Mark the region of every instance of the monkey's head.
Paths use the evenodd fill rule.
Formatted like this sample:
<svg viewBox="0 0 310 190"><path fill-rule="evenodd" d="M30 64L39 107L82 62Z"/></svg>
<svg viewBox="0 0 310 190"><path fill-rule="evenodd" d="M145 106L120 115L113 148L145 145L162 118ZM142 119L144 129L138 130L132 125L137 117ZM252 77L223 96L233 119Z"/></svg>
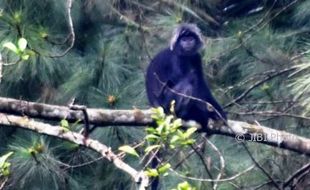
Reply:
<svg viewBox="0 0 310 190"><path fill-rule="evenodd" d="M182 24L174 30L172 40L171 38L170 45L170 49L171 51L175 51L178 55L182 55L187 56L195 54L203 45L203 41L201 33L199 28L194 24L189 24L185 23L187 24Z"/></svg>

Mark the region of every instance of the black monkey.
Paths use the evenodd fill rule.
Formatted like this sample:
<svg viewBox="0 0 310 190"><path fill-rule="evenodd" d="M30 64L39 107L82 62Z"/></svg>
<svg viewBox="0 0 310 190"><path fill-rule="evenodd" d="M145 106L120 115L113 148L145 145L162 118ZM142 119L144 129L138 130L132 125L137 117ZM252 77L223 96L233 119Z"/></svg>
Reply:
<svg viewBox="0 0 310 190"><path fill-rule="evenodd" d="M171 100L175 100L175 112L177 116L185 120L193 120L201 124L203 132L207 132L206 128L209 118L216 120L226 120L226 115L211 93L205 81L203 76L201 56L198 51L203 45L202 37L199 28L193 24L181 24L175 31L170 43L170 47L163 50L154 57L147 69L146 80L146 88L148 99L152 107L162 106L166 113L169 112ZM207 103L211 104L213 106L207 106Z"/></svg>

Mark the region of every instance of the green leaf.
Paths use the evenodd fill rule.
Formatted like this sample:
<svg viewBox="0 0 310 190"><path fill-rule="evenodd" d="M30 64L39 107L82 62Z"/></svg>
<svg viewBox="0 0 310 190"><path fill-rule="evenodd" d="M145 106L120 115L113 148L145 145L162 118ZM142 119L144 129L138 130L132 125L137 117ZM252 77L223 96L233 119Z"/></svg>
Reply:
<svg viewBox="0 0 310 190"><path fill-rule="evenodd" d="M22 59L26 61L27 60L28 60L30 56L27 54L25 54L21 56Z"/></svg>
<svg viewBox="0 0 310 190"><path fill-rule="evenodd" d="M2 175L5 176L9 176L10 174L10 168L11 164L7 162L6 161L2 169Z"/></svg>
<svg viewBox="0 0 310 190"><path fill-rule="evenodd" d="M180 140L180 137L177 135L173 135L171 138L170 142L171 144L175 144L176 142Z"/></svg>
<svg viewBox="0 0 310 190"><path fill-rule="evenodd" d="M158 170L159 174L163 174L167 172L171 167L172 166L168 163L167 163L163 165L158 168Z"/></svg>
<svg viewBox="0 0 310 190"><path fill-rule="evenodd" d="M169 115L165 118L165 124L169 126L171 124L174 117L175 116Z"/></svg>
<svg viewBox="0 0 310 190"><path fill-rule="evenodd" d="M128 145L123 145L125 146L122 146L118 148L119 150L134 156L139 157L139 156L135 149L132 147Z"/></svg>
<svg viewBox="0 0 310 190"><path fill-rule="evenodd" d="M151 145L153 146L149 146L145 149L145 153L148 153L153 150L160 147L160 145Z"/></svg>
<svg viewBox="0 0 310 190"><path fill-rule="evenodd" d="M155 177L159 176L159 174L157 170L155 169L147 168L147 170L143 172L148 176L151 177Z"/></svg>
<svg viewBox="0 0 310 190"><path fill-rule="evenodd" d="M165 117L164 109L162 107L158 107L156 108L152 108L152 116L151 114L152 119L156 120L156 121L160 120Z"/></svg>
<svg viewBox="0 0 310 190"><path fill-rule="evenodd" d="M177 130L177 134L180 138L184 139L185 138L184 134L181 130Z"/></svg>
<svg viewBox="0 0 310 190"><path fill-rule="evenodd" d="M69 129L69 123L66 119L62 119L60 122L60 125L61 127Z"/></svg>
<svg viewBox="0 0 310 190"><path fill-rule="evenodd" d="M164 129L164 125L159 125L156 129L157 133L160 135L162 135L162 133Z"/></svg>
<svg viewBox="0 0 310 190"><path fill-rule="evenodd" d="M39 33L40 37L43 38L47 38L48 37L48 33L47 32L43 32L43 31Z"/></svg>
<svg viewBox="0 0 310 190"><path fill-rule="evenodd" d="M191 186L188 182L184 181L186 182L179 183L177 187L177 190L195 190L195 188Z"/></svg>
<svg viewBox="0 0 310 190"><path fill-rule="evenodd" d="M8 43L4 43L3 46L3 47L7 48L17 54L18 54L18 50L16 46L16 45L11 42L6 42Z"/></svg>
<svg viewBox="0 0 310 190"><path fill-rule="evenodd" d="M187 129L185 133L184 132L184 137L187 138L188 138L198 129L194 127L190 127L192 128Z"/></svg>
<svg viewBox="0 0 310 190"><path fill-rule="evenodd" d="M195 143L195 140L194 139L190 139L188 140L187 140L183 142L182 141L182 145L191 145Z"/></svg>
<svg viewBox="0 0 310 190"><path fill-rule="evenodd" d="M182 120L180 119L176 119L173 123L173 127L172 127L174 130L180 128L182 125Z"/></svg>
<svg viewBox="0 0 310 190"><path fill-rule="evenodd" d="M18 41L18 47L21 52L23 52L26 48L27 44L27 40L24 38L20 38Z"/></svg>
<svg viewBox="0 0 310 190"><path fill-rule="evenodd" d="M152 127L148 127L147 129L146 127L146 131L148 134L152 134L156 133L156 129Z"/></svg>
<svg viewBox="0 0 310 190"><path fill-rule="evenodd" d="M145 138L147 141L154 141L160 138L159 136L152 134L147 135Z"/></svg>

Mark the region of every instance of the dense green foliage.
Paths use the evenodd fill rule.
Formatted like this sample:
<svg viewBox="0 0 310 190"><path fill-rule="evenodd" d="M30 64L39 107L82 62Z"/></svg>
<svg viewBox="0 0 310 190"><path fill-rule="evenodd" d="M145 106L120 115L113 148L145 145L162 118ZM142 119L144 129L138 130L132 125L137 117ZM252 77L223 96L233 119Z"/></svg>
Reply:
<svg viewBox="0 0 310 190"><path fill-rule="evenodd" d="M309 137L310 87L309 75L310 61L310 1L276 0L271 1L195 0L158 1L146 0L74 0L71 12L73 23L74 39L70 33L68 11L65 0L0 0L0 52L4 62L2 79L0 85L0 96L11 97L39 102L65 105L75 96L77 103L92 107L113 109L148 108L144 85L144 74L146 66L157 52L168 45L171 32L180 22L192 22L197 24L206 38L206 45L202 52L206 77L214 95L225 108L230 119L253 122ZM6 189L134 189L135 185L127 175L116 169L113 165L102 159L97 160L98 155L81 147L30 132L11 128L0 128L0 156L12 151L15 153L10 156L11 172ZM275 181L284 180L307 161L305 157L289 152L259 144L248 143L249 149L254 157ZM245 150L234 139L212 135L209 139L215 144L225 159L226 166L223 178L232 176L251 166L253 161ZM178 169L179 173L200 178L215 178L219 171L220 161L218 154L208 144L199 150L209 165L209 175L197 154L186 159ZM146 133L140 128L107 127L98 129L91 135L116 151L119 146L141 142ZM218 189L247 189L271 181L260 169L256 168L234 180L220 183ZM28 42L26 52L15 53L2 45L10 42L17 45L20 38L25 38ZM163 189L172 189L185 180L172 174L161 180ZM191 180L187 180L198 189L209 189L213 183ZM177 152L175 163L183 159L191 148ZM137 159L129 156L124 160L138 167ZM270 189L275 188L271 182L261 188ZM197 143L201 142L201 136L197 134ZM26 54L30 57L22 58ZM84 166L80 164L90 162Z"/></svg>

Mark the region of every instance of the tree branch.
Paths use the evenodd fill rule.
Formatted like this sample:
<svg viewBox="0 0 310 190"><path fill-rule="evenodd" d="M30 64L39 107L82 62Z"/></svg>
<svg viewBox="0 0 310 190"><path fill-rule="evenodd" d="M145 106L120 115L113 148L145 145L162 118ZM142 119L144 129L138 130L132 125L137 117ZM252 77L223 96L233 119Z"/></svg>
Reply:
<svg viewBox="0 0 310 190"><path fill-rule="evenodd" d="M309 172L310 168L310 163L307 164L303 166L295 172L291 176L286 179L283 185L283 189L284 188L291 184L294 180L295 179L304 174L307 172Z"/></svg>
<svg viewBox="0 0 310 190"><path fill-rule="evenodd" d="M78 121L83 122L84 118L82 111L72 110L70 107L53 105L31 102L20 100L8 98L0 98L0 112L5 113L24 116L25 115L29 117L47 120L59 121L65 119L70 122L74 122ZM89 123L98 126L113 126L117 125L136 126L143 126L147 125L152 124L151 114L151 110L140 110L136 109L132 110L118 110L98 109L94 109L88 108L87 111L89 119Z"/></svg>
<svg viewBox="0 0 310 190"><path fill-rule="evenodd" d="M249 124L245 122L228 120L229 126L214 124L207 126L209 131L215 134L223 135L232 137L239 141L243 141L248 140L277 147L307 155L310 156L310 139L309 139L283 131L277 130L259 125ZM52 105L30 102L7 98L0 98L0 112L8 114L23 115L34 118L38 118L46 120L56 120L66 119L70 122L83 121L84 117L81 111L70 110L70 107ZM153 125L153 122L151 118L151 110L140 110L136 109L132 110L116 110L94 109L86 109L89 117L89 124L94 124L97 126L114 126L118 125L135 126L140 126ZM0 117L0 121L4 118Z"/></svg>
<svg viewBox="0 0 310 190"><path fill-rule="evenodd" d="M35 121L32 118L11 115L0 113L0 125L7 126L14 126L34 131L38 133L56 137L62 139L69 141L76 144L84 146L97 152L105 158L114 164L116 167L130 175L137 183L141 184L140 187L141 190L148 186L148 177L142 172L136 170L121 160L117 155L112 152L110 148L96 140L88 138L87 139L82 135L71 131L67 131L63 128L59 126L55 126Z"/></svg>
<svg viewBox="0 0 310 190"><path fill-rule="evenodd" d="M68 41L69 39L70 43L69 47L60 54L54 55L49 55L49 57L53 58L57 58L65 56L73 47L75 42L75 35L73 23L72 16L71 17L72 1L74 0L67 0L67 4L66 2L67 7L65 8L67 8L67 12L68 22L70 33L67 39Z"/></svg>
<svg viewBox="0 0 310 190"><path fill-rule="evenodd" d="M297 66L292 66L294 67L286 68L284 69L272 74L266 76L261 80L256 82L246 90L239 96L233 100L229 103L224 106L224 108L230 107L231 106L236 103L237 103L247 96L251 91L259 86L272 79L278 76L286 73L289 72L293 71L297 69Z"/></svg>

